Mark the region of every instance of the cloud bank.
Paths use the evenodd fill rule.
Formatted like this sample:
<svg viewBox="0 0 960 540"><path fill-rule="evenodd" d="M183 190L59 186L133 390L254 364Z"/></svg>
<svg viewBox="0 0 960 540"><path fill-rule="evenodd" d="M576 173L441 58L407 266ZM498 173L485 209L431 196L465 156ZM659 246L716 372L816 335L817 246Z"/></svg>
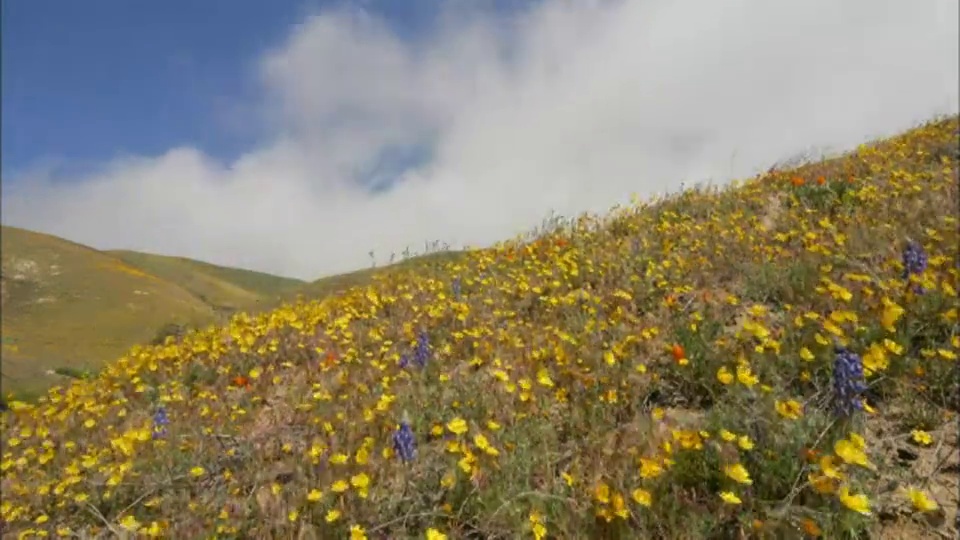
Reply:
<svg viewBox="0 0 960 540"><path fill-rule="evenodd" d="M124 248L178 255L308 279L367 266L371 249L379 260L428 240L477 246L502 240L535 226L551 211L564 215L603 210L636 194L646 196L678 189L681 182L744 177L812 146L847 149L875 136L893 133L939 113L955 113L958 106L958 5L956 0L815 0L775 2L761 0L699 1L654 0L582 1L546 0L510 16L451 7L440 14L434 32L413 42L398 39L385 22L357 7L318 12L292 28L286 40L256 60L262 99L250 105L265 119L261 144L230 163L217 162L196 148L172 148L162 155L120 158L81 178L56 179L39 171L3 186L2 222L55 234L100 248Z"/></svg>

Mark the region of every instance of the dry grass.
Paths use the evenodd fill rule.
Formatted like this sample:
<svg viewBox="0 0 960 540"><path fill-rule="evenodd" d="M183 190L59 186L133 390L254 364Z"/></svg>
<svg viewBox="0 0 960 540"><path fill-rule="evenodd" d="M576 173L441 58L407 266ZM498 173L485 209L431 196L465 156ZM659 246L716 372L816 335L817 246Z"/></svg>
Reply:
<svg viewBox="0 0 960 540"><path fill-rule="evenodd" d="M287 305L269 314L234 317L229 324L153 348L135 348L93 380L55 389L38 405L14 403L3 419L2 514L4 534L124 535L131 531L170 538L517 538L922 538L955 537L957 448L957 287L958 121L950 117L833 160L770 173L725 190L692 190L664 200L559 224L530 242L510 242L434 266L402 268L327 300ZM834 408L835 341L859 354L868 371L864 409L841 418ZM924 272L904 281L900 257L907 237L921 243L930 260ZM402 421L408 421L418 451L412 460L401 460L392 438ZM161 411L169 421L159 433L155 424Z"/></svg>
<svg viewBox="0 0 960 540"><path fill-rule="evenodd" d="M167 256L122 250L114 250L106 252L120 259L151 274L181 286L206 302L223 310L233 311L244 310L251 311L260 309L266 306L275 307L280 297L306 285L302 280L280 277L265 273L220 266L182 257Z"/></svg>
<svg viewBox="0 0 960 540"><path fill-rule="evenodd" d="M12 227L4 227L0 235L2 259L2 321L3 349L2 385L5 392L15 391L18 395L43 393L56 379L47 374L47 370L66 369L76 371L95 370L105 362L116 359L136 343L149 341L164 323L200 324L214 322L213 312L207 305L178 286L96 250L55 237Z"/></svg>

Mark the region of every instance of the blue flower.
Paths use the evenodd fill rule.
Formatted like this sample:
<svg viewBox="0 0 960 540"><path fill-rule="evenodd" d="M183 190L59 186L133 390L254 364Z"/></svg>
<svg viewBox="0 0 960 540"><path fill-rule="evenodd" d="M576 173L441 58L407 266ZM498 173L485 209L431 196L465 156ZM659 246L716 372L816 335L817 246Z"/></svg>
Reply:
<svg viewBox="0 0 960 540"><path fill-rule="evenodd" d="M928 262L928 257L921 245L913 241L908 241L903 251L902 256L903 269L902 278L908 281L911 275L920 275L926 270ZM912 286L915 293L922 294L924 291L917 283Z"/></svg>
<svg viewBox="0 0 960 540"><path fill-rule="evenodd" d="M423 368L432 355L428 336L426 332L422 331L418 335L416 345L414 349L414 361L419 367Z"/></svg>
<svg viewBox="0 0 960 540"><path fill-rule="evenodd" d="M155 439L163 437L167 433L166 427L169 423L169 419L166 410L163 406L158 407L153 416L153 430L152 437Z"/></svg>
<svg viewBox="0 0 960 540"><path fill-rule="evenodd" d="M833 376L833 387L835 403L837 407L837 412L842 416L848 416L857 410L862 410L861 394L866 390L862 360L859 355L841 346L836 346L835 351L835 356Z"/></svg>
<svg viewBox="0 0 960 540"><path fill-rule="evenodd" d="M404 420L396 431L392 436L393 442L393 448L402 461L412 461L417 455L415 437L411 427L408 421Z"/></svg>

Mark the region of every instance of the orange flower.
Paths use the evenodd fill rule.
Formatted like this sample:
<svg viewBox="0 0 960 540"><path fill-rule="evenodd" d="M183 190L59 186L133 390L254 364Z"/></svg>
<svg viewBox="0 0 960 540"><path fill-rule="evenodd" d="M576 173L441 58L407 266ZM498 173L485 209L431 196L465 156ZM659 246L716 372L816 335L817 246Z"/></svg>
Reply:
<svg viewBox="0 0 960 540"><path fill-rule="evenodd" d="M819 458L819 451L815 449L808 448L804 448L801 452L801 457L809 463L815 463Z"/></svg>
<svg viewBox="0 0 960 540"><path fill-rule="evenodd" d="M682 345L678 344L674 344L671 351L674 359L679 362L685 358L685 351Z"/></svg>
<svg viewBox="0 0 960 540"><path fill-rule="evenodd" d="M336 358L335 353L331 351L327 351L324 361L324 368L331 368L335 364Z"/></svg>
<svg viewBox="0 0 960 540"><path fill-rule="evenodd" d="M798 176L797 176L793 178L791 182L792 182L793 186L798 187L805 185L805 181L802 177Z"/></svg>
<svg viewBox="0 0 960 540"><path fill-rule="evenodd" d="M817 184L822 186L822 185L826 184L826 180L824 176L823 177L822 175L817 178Z"/></svg>
<svg viewBox="0 0 960 540"><path fill-rule="evenodd" d="M801 529L808 535L816 538L822 536L822 531L816 522L808 518L801 521Z"/></svg>
<svg viewBox="0 0 960 540"><path fill-rule="evenodd" d="M250 388L250 384L248 378L242 375L238 375L232 379L232 384L237 387L244 388Z"/></svg>

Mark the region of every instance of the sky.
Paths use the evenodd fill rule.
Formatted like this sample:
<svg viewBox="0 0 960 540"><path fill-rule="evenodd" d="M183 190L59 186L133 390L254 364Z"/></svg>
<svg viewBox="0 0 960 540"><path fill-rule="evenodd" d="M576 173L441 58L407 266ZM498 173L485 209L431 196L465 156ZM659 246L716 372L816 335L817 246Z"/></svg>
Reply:
<svg viewBox="0 0 960 540"><path fill-rule="evenodd" d="M2 3L2 173L0 221L105 249L130 249L180 256L307 279L369 266L371 250L379 263L407 248L420 252L427 241L481 247L531 229L549 215L601 212L636 195L644 199L704 180L717 184L749 176L787 158L844 150L958 110L959 19L957 0L782 0L548 0L285 1L224 0L148 2L31 0Z"/></svg>

